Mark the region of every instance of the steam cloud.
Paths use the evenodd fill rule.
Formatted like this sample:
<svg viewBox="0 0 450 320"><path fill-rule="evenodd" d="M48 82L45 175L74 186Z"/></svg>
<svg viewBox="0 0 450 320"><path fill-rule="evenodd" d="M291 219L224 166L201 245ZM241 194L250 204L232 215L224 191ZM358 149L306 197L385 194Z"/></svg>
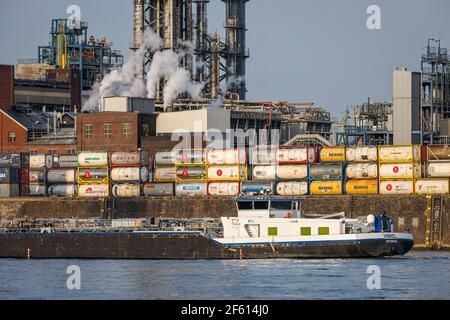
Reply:
<svg viewBox="0 0 450 320"><path fill-rule="evenodd" d="M164 105L164 109L171 105L173 101L180 94L186 92L190 94L192 98L198 98L203 87L203 84L195 84L191 82L191 77L189 72L179 66L179 62L184 56L186 52L181 51L177 54L171 50L160 51L162 40L153 31L146 31L143 38L143 42L139 50L132 53L130 57L126 60L121 70L114 70L105 76L101 83L97 83L93 86L90 98L83 106L83 111L101 111L103 108L103 98L110 96L123 96L155 98L157 85L163 80L166 81L163 93ZM147 74L147 86L145 86L144 79L135 76L143 68L142 64L145 53L149 51L154 52L153 59ZM185 43L181 45L189 51L191 50L192 44Z"/></svg>

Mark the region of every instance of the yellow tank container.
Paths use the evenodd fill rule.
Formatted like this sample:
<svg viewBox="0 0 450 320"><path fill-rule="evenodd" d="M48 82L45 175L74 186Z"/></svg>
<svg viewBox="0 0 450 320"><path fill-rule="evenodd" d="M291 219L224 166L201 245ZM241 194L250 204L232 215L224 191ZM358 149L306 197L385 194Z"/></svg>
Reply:
<svg viewBox="0 0 450 320"><path fill-rule="evenodd" d="M310 191L311 195L341 195L343 190L343 183L340 181L313 181L310 185Z"/></svg>
<svg viewBox="0 0 450 320"><path fill-rule="evenodd" d="M346 159L346 147L323 147L320 151L320 161L323 162L344 162Z"/></svg>
<svg viewBox="0 0 450 320"><path fill-rule="evenodd" d="M373 195L378 194L378 180L376 179L369 179L367 180L350 180L346 182L346 186L345 188L346 194L353 195Z"/></svg>

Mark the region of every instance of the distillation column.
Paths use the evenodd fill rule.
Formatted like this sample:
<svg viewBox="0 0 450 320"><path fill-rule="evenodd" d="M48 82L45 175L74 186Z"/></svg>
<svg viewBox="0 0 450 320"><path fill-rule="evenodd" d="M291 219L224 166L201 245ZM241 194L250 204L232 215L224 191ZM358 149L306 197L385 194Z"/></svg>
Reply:
<svg viewBox="0 0 450 320"><path fill-rule="evenodd" d="M196 64L196 69L194 75L194 80L198 82L202 82L206 80L207 76L205 63L207 58L206 57L208 53L207 38L207 6L210 0L193 0L196 7L195 32L196 37L195 42Z"/></svg>
<svg viewBox="0 0 450 320"><path fill-rule="evenodd" d="M246 81L245 77L246 73L246 60L249 56L246 46L246 3L250 0L221 0L225 2L226 10L226 20L225 24L226 32L226 39L227 51L225 55L227 72L226 73L227 90L231 93L235 95L237 94L240 100L245 100L246 96ZM231 98L235 98L233 95Z"/></svg>

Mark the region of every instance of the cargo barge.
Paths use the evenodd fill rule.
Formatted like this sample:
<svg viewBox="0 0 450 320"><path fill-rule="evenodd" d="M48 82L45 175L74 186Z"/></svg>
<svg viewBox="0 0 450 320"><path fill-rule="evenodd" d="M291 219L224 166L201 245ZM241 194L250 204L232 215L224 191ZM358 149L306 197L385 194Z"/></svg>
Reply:
<svg viewBox="0 0 450 320"><path fill-rule="evenodd" d="M253 199L241 198L237 201L238 217L224 217L217 221L212 219L199 221L162 219L156 226L153 222L148 225L138 220L129 220L134 224L120 225L121 220L112 221L110 225L99 219L90 227L77 225L77 221L71 221L72 227L57 228L55 224L49 224L37 230L31 226L5 226L0 234L0 258L44 258L53 259L62 258L99 259L260 259L283 258L353 258L380 257L406 254L414 245L411 233L393 233L393 221L389 217L369 215L365 221L358 219L346 219L344 213L340 213L319 217L304 217L298 200L265 198Z"/></svg>

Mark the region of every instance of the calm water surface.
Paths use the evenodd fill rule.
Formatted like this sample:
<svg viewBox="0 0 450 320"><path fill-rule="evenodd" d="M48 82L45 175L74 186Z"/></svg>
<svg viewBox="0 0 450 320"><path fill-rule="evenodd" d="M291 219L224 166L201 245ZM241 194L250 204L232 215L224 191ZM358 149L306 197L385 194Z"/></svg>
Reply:
<svg viewBox="0 0 450 320"><path fill-rule="evenodd" d="M375 259L285 260L201 261L81 260L0 260L0 299L162 299L307 299L450 299L450 252L412 252L402 257ZM69 276L66 272L69 265L78 265L81 270L81 290L67 290L66 281ZM381 271L381 290L371 290L367 289L367 268L371 265L378 265Z"/></svg>

